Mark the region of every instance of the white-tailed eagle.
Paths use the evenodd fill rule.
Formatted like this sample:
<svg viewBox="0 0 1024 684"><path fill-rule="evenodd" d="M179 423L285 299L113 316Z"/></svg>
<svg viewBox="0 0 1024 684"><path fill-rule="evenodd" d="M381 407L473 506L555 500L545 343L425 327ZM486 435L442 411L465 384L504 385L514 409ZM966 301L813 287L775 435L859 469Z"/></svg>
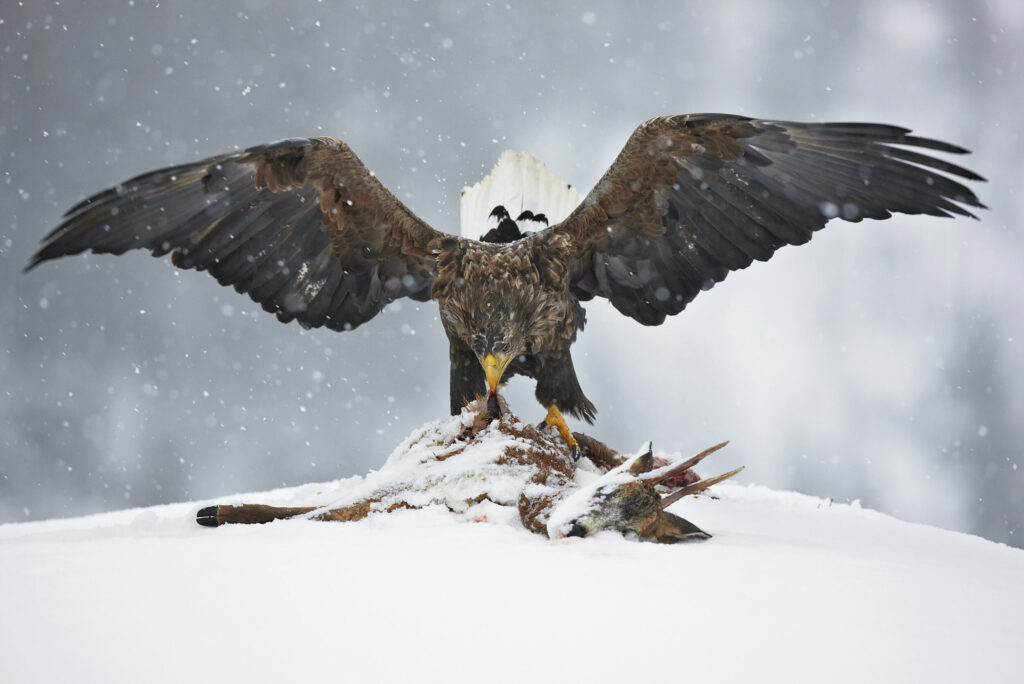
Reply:
<svg viewBox="0 0 1024 684"><path fill-rule="evenodd" d="M572 448L576 445L558 409L592 422L596 409L581 390L569 350L585 323L582 302L603 296L620 312L645 325L658 325L733 271L770 258L781 246L804 244L833 217L849 221L889 218L893 213L973 216L968 209L984 207L960 179L984 180L970 170L935 157L928 152L965 153L956 145L911 135L904 127L861 123L795 123L716 114L655 117L638 127L605 174L582 201L543 183L489 210L497 225L480 240L437 231L415 215L377 180L344 142L330 138L291 139L144 174L78 203L46 238L30 264L85 251L119 254L138 247L158 256L170 253L175 267L205 271L256 301L282 321L346 331L365 323L395 299L436 300L450 345L450 408L453 413L488 389L494 408L501 379L520 373L536 380L536 396ZM523 205L527 197L552 196L550 208ZM507 166L527 183L532 177L519 162ZM499 165L489 185L501 185L505 167ZM495 194L484 191L471 197L478 204ZM491 226L476 225L478 236Z"/></svg>

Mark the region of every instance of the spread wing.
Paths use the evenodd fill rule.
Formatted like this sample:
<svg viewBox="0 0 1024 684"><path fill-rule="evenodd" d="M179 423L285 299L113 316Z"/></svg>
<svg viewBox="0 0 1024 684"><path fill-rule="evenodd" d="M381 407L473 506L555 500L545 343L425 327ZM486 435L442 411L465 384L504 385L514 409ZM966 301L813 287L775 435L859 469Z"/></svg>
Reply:
<svg viewBox="0 0 1024 684"><path fill-rule="evenodd" d="M962 206L984 208L972 191L953 178L984 180L974 172L917 151L923 149L962 154L967 150L942 142L909 135L907 129L877 124L845 123L807 124L756 120L731 115L705 114L653 119L638 128L607 172L581 204L566 220L550 229L568 237L571 254L571 288L582 301L605 296L622 313L651 326L681 311L699 292L724 279L729 272L747 267L754 260L766 261L783 245L805 243L834 216L850 221L888 218L893 213L974 216Z"/></svg>
<svg viewBox="0 0 1024 684"><path fill-rule="evenodd" d="M176 267L209 271L222 285L232 285L284 321L298 320L304 326L349 330L372 318L389 302L403 295L426 302L436 273L431 243L442 236L414 215L375 178L344 142L329 138L287 140L145 174L84 200L66 213L62 224L47 236L28 269L45 260L86 251L120 254L131 249L148 249L155 257L170 253Z"/></svg>

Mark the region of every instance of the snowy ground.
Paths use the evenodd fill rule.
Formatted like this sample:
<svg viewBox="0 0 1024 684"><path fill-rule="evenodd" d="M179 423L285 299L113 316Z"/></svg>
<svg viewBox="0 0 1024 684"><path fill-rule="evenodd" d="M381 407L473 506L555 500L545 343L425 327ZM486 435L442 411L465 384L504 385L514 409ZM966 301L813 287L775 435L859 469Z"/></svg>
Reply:
<svg viewBox="0 0 1024 684"><path fill-rule="evenodd" d="M438 507L373 516L356 524L290 520L259 526L198 527L193 518L202 501L69 519L0 526L0 680L7 682L457 681L656 681L1019 682L1019 651L1024 639L1024 552L967 535L911 524L856 506L836 505L803 495L725 483L716 489L721 499L687 498L671 508L714 535L710 541L668 546L632 541L614 533L553 541L531 534L516 522L476 523ZM364 482L358 479L221 499L217 502L316 503L328 493Z"/></svg>

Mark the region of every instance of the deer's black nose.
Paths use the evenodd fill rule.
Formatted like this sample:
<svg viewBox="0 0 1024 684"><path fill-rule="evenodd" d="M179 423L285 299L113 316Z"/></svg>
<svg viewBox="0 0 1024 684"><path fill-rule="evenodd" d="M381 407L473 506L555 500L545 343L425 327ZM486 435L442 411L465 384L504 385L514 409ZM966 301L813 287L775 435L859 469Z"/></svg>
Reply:
<svg viewBox="0 0 1024 684"><path fill-rule="evenodd" d="M587 534L587 530L581 525L577 522L574 521L566 535L568 537L585 537Z"/></svg>

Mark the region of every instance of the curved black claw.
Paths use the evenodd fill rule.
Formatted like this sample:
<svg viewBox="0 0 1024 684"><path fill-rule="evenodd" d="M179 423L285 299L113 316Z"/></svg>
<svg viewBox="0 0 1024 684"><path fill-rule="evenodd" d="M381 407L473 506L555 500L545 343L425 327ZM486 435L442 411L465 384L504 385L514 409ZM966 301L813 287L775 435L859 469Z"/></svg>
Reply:
<svg viewBox="0 0 1024 684"><path fill-rule="evenodd" d="M196 521L199 525L211 527L219 526L217 515L218 515L218 506L209 506L201 509L197 512Z"/></svg>
<svg viewBox="0 0 1024 684"><path fill-rule="evenodd" d="M574 463L580 460L581 454L580 448L578 444L574 443L570 445L570 454L571 458Z"/></svg>

